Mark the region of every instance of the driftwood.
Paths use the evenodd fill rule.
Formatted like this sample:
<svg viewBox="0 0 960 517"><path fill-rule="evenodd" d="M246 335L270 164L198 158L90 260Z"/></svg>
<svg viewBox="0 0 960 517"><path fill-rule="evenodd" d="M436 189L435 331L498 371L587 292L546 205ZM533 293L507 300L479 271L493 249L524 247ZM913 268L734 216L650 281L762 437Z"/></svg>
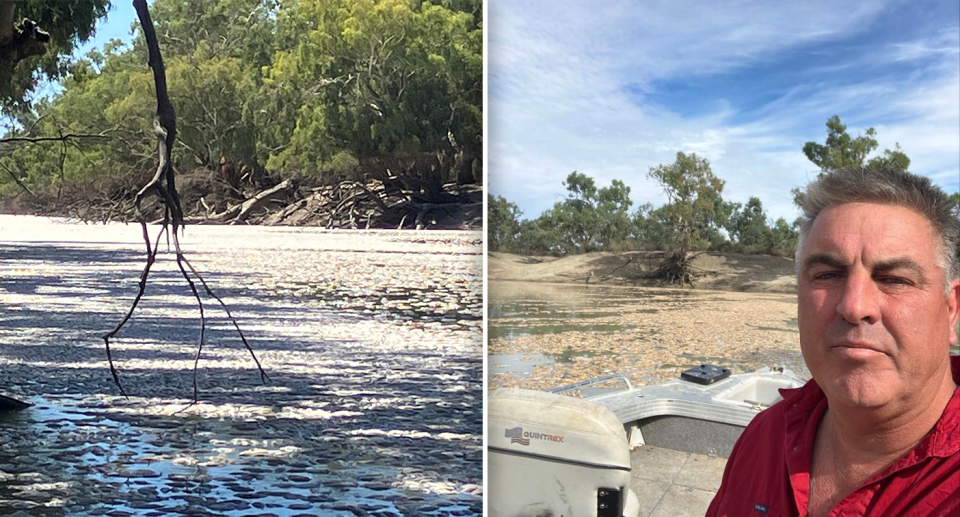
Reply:
<svg viewBox="0 0 960 517"><path fill-rule="evenodd" d="M692 265L694 259L703 252L693 253L677 251L672 253L664 260L659 265L656 269L647 276L651 278L663 280L671 284L678 284L682 287L686 286L695 287L694 281L699 270Z"/></svg>
<svg viewBox="0 0 960 517"><path fill-rule="evenodd" d="M274 201L273 197L288 193L295 187L290 180L286 180L269 189L263 191L240 204L233 207L218 214L212 215L206 219L211 222L221 222L230 220L233 222L243 222L256 210Z"/></svg>

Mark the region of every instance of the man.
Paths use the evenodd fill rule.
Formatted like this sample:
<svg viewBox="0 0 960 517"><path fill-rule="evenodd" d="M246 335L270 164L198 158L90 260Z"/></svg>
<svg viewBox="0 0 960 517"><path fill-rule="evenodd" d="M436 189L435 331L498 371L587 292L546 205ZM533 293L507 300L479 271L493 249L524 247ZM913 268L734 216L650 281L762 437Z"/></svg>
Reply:
<svg viewBox="0 0 960 517"><path fill-rule="evenodd" d="M804 217L797 254L798 316L802 354L813 378L801 389L781 390L784 400L758 415L743 433L729 458L720 488L706 515L711 516L960 516L960 357L950 357L949 347L958 343L956 328L960 311L960 260L957 255L960 225L951 202L928 179L894 171L849 169L824 174L809 186L802 202Z"/></svg>

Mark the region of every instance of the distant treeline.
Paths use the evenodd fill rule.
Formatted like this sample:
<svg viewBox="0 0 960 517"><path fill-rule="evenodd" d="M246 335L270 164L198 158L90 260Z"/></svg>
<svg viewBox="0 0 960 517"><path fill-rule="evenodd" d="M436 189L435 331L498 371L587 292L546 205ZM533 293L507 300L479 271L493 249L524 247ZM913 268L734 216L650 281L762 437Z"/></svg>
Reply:
<svg viewBox="0 0 960 517"><path fill-rule="evenodd" d="M266 174L280 179L292 176L323 177L333 182L402 157L405 168L424 163L451 171L459 181L478 181L482 143L482 0L190 0L156 0L150 7L166 66L168 89L177 114L178 141L172 156L177 170L204 168L233 186ZM76 61L64 62L60 93L30 105L8 105L4 110L11 123L0 135L7 140L0 149L0 196L16 196L66 183L91 182L107 176L152 175L157 144L150 125L157 105L142 32L137 32L130 46L116 40ZM55 139L63 135L85 136L35 143L22 142L21 137ZM90 10L83 1L65 0L52 7L71 2ZM118 195L106 189L103 196ZM130 9L125 2L116 9Z"/></svg>
<svg viewBox="0 0 960 517"><path fill-rule="evenodd" d="M791 256L796 248L799 220L790 223L782 218L770 222L759 198L751 197L746 205L727 201L722 198L723 181L714 176L706 159L693 154L678 153L676 163L651 168L650 176L659 180L671 201L659 207L647 203L631 211L630 188L618 179L606 187L597 188L593 179L577 172L570 173L563 183L568 192L568 197L534 219L520 219L521 213L515 204L500 196L488 195L489 250L521 254L543 254L562 255L601 251L674 250L683 238L687 240L687 251L706 250Z"/></svg>
<svg viewBox="0 0 960 517"><path fill-rule="evenodd" d="M659 208L647 203L631 211L630 188L618 179L605 187L598 187L592 178L577 172L570 173L563 183L567 190L567 197L534 219L523 219L517 205L500 196L488 195L488 236L489 250L532 255L541 254L562 255L601 251L662 250L673 251L683 258L689 251L712 251L793 256L796 250L800 219L791 222L781 218L769 220L760 198L751 197L745 205L723 199L724 181L715 177L706 158L680 152L674 163L650 168L647 176L661 184L668 201ZM827 123L828 132L825 144L807 142L803 147L804 154L824 173L848 166L890 167L903 171L907 171L911 160L898 147L871 158L866 157L878 147L873 127L863 135L851 137L838 117L834 115ZM803 197L803 191L797 188L792 191L795 203ZM960 207L960 192L952 195Z"/></svg>

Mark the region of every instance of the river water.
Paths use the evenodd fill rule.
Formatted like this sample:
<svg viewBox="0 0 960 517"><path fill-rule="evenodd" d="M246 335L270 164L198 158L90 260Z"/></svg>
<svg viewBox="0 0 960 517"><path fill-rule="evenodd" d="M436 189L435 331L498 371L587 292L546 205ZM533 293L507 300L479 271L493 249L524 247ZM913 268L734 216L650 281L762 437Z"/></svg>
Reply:
<svg viewBox="0 0 960 517"><path fill-rule="evenodd" d="M504 281L490 281L488 288L488 364L489 388L518 387L545 390L611 374L622 374L635 384L659 383L678 376L682 370L705 363L726 367L738 374L765 367L785 367L804 379L810 377L799 350L799 336L796 318L796 295L780 293L753 293L701 290Z"/></svg>
<svg viewBox="0 0 960 517"><path fill-rule="evenodd" d="M121 397L109 374L102 336L116 325L134 298L145 252L139 225L88 225L35 217L0 215L0 392L35 404L25 411L0 415L0 515L425 515L480 515L482 508L482 265L480 232L334 231L300 228L189 226L180 241L189 259L230 309L271 379L263 385L250 355L216 301L203 297L208 328L197 374L200 402L192 406L194 361L200 329L198 306L164 242L141 305L111 347L128 399Z"/></svg>

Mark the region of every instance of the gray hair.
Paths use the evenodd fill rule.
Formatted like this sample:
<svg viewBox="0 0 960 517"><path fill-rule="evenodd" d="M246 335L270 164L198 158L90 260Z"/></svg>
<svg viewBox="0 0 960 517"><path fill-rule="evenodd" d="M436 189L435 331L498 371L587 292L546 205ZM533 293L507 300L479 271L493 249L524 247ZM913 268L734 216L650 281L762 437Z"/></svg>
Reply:
<svg viewBox="0 0 960 517"><path fill-rule="evenodd" d="M910 173L887 168L870 169L864 168L843 168L835 171L822 173L817 179L809 184L799 203L803 213L795 262L798 268L805 240L809 233L817 216L828 207L848 203L874 203L901 206L912 210L926 218L932 226L939 243L937 254L937 264L944 272L945 290L951 281L960 277L960 207L952 202L944 192L927 178Z"/></svg>

